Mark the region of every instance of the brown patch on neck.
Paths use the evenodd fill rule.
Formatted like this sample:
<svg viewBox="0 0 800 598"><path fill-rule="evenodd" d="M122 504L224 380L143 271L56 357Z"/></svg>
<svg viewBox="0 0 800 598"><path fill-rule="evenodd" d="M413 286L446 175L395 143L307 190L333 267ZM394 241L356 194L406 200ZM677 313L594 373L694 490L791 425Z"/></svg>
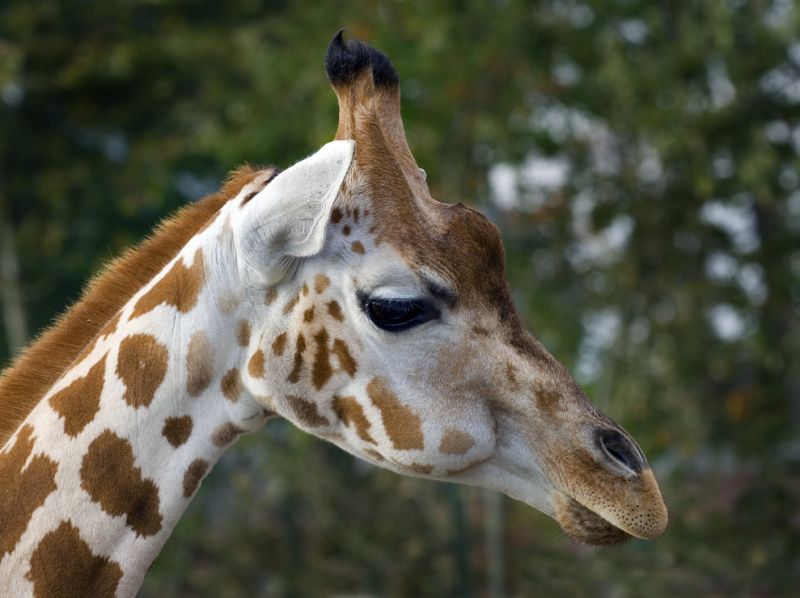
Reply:
<svg viewBox="0 0 800 598"><path fill-rule="evenodd" d="M133 319L149 312L162 304L170 305L176 308L180 313L185 314L192 310L196 304L205 281L205 269L202 249L198 248L195 253L190 267L185 266L182 260L176 261L167 273L137 301L129 318Z"/></svg>
<svg viewBox="0 0 800 598"><path fill-rule="evenodd" d="M134 408L148 407L152 401L166 374L168 363L168 349L149 334L135 334L124 339L120 346L117 363L116 372L126 386L124 400Z"/></svg>
<svg viewBox="0 0 800 598"><path fill-rule="evenodd" d="M251 332L251 328L249 323L245 320L240 320L237 326L237 331L236 335L239 346L243 347L247 347L249 343Z"/></svg>
<svg viewBox="0 0 800 598"><path fill-rule="evenodd" d="M95 502L99 503L103 511L113 516L125 515L127 524L140 536L152 536L161 530L162 526L158 488L152 480L143 477L140 467L136 467L132 447L128 441L119 437L110 430L106 430L92 442L83 458L80 472L81 486Z"/></svg>
<svg viewBox="0 0 800 598"><path fill-rule="evenodd" d="M100 398L104 385L104 377L107 353L95 364L83 378L76 379L67 387L52 396L49 400L51 406L64 420L64 432L70 436L75 437L83 430L85 426L93 420L100 407Z"/></svg>
<svg viewBox="0 0 800 598"><path fill-rule="evenodd" d="M237 368L232 368L225 373L222 378L220 384L223 395L226 399L233 403L237 402L242 391L242 385L240 373Z"/></svg>
<svg viewBox="0 0 800 598"><path fill-rule="evenodd" d="M110 263L108 267L88 284L80 301L72 307L22 353L12 366L0 375L0 447L4 444L47 391L55 383L110 319L129 301L132 296L164 268L178 253L183 246L212 220L221 207L257 176L264 172L245 166L231 174L223 188L217 193L183 208L173 216L163 221L149 238Z"/></svg>
<svg viewBox="0 0 800 598"><path fill-rule="evenodd" d="M162 430L162 434L172 446L176 448L184 444L190 436L193 428L193 422L192 417L188 416L166 418Z"/></svg>
<svg viewBox="0 0 800 598"><path fill-rule="evenodd" d="M7 554L12 552L25 531L34 512L56 488L55 479L57 464L43 455L38 455L31 460L27 467L23 468L33 449L34 442L32 438L33 429L26 424L19 432L14 443L6 453L0 453L0 561Z"/></svg>
<svg viewBox="0 0 800 598"><path fill-rule="evenodd" d="M207 334L203 330L193 334L188 345L186 362L187 372L187 390L190 396L196 397L206 390L212 381L214 365L214 351Z"/></svg>
<svg viewBox="0 0 800 598"><path fill-rule="evenodd" d="M382 378L375 378L367 385L367 392L373 404L380 410L385 429L395 448L401 450L424 449L424 440L420 417L415 414L399 400Z"/></svg>
<svg viewBox="0 0 800 598"><path fill-rule="evenodd" d="M35 598L63 598L69 596L88 596L108 598L114 597L122 574L120 564L105 557L93 554L89 546L80 536L78 529L68 521L62 521L59 527L44 536L33 552L26 578L33 583Z"/></svg>
<svg viewBox="0 0 800 598"><path fill-rule="evenodd" d="M203 459L195 459L189 466L184 474L183 483L183 494L184 498L190 498L197 490L203 478L206 474L210 466L209 462Z"/></svg>
<svg viewBox="0 0 800 598"><path fill-rule="evenodd" d="M212 443L219 448L224 448L231 444L237 437L245 431L231 422L227 422L216 429L212 436Z"/></svg>

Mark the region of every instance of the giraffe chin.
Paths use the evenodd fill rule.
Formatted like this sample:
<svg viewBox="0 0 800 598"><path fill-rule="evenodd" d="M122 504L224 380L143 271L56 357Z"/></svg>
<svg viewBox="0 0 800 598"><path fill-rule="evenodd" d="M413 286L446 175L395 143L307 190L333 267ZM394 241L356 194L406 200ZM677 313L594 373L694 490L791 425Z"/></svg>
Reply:
<svg viewBox="0 0 800 598"><path fill-rule="evenodd" d="M634 537L610 523L599 515L570 497L561 494L556 501L554 517L566 534L576 540L589 545L612 545L624 543Z"/></svg>

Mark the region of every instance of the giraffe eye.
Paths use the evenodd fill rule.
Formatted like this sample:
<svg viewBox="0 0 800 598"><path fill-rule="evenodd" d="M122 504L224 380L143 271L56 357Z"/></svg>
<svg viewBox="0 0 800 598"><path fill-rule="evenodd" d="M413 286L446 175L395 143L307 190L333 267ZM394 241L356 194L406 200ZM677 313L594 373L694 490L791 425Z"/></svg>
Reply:
<svg viewBox="0 0 800 598"><path fill-rule="evenodd" d="M424 300L418 299L402 299L369 298L362 300L362 306L366 314L375 325L384 330L392 332L400 332L434 319L438 317L439 313L431 304Z"/></svg>

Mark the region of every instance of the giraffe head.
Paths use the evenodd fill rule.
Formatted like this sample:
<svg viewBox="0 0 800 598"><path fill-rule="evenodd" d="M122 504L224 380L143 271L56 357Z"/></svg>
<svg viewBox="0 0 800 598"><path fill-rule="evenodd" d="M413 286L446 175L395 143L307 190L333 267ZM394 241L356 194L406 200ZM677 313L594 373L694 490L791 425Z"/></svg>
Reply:
<svg viewBox="0 0 800 598"><path fill-rule="evenodd" d="M460 204L443 204L432 199L427 184L407 145L401 119L398 77L386 55L357 41L345 42L340 32L330 43L325 68L339 100L340 113L336 140L284 172L258 194L244 197L232 227L240 274L262 305L253 319L243 378L248 391L296 425L368 461L401 473L481 486L506 493L554 517L569 535L589 543L614 543L630 537L654 538L664 530L668 516L656 482L641 450L627 432L593 407L566 369L526 330L513 305L505 274L503 248L498 231L481 213Z"/></svg>

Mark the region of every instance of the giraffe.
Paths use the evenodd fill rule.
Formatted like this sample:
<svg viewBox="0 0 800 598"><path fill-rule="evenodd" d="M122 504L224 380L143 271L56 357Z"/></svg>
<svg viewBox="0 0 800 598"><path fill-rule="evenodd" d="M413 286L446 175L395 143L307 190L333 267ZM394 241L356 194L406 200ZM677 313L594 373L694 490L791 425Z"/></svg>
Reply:
<svg viewBox="0 0 800 598"><path fill-rule="evenodd" d="M400 112L399 78L386 54L339 32L329 44L324 67L339 101L339 122L334 140L286 170L245 168L236 173L219 193L183 211L90 284L83 298L0 377L0 594L18 596L132 596L206 474L240 435L258 430L272 417L280 417L368 462L407 475L479 486L502 492L554 517L568 535L590 544L612 544L633 537L652 539L664 531L669 517L654 476L640 448L626 431L592 406L566 369L527 331L511 301L499 232L482 214L463 205L436 202L407 145Z"/></svg>

